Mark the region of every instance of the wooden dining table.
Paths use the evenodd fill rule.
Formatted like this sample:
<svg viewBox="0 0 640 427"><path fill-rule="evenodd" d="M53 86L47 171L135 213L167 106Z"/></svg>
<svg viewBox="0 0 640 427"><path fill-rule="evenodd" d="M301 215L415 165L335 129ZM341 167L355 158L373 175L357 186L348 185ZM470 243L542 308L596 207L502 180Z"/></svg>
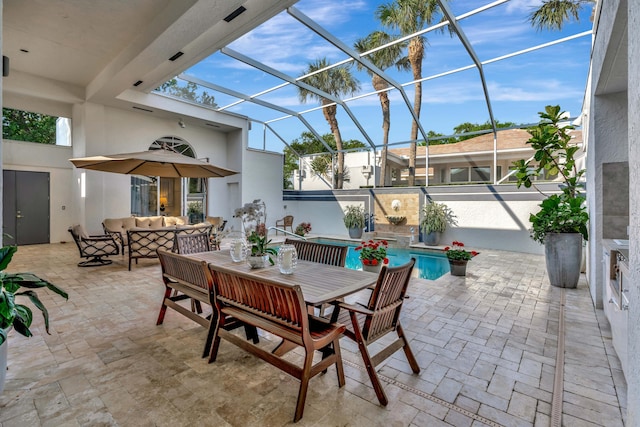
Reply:
<svg viewBox="0 0 640 427"><path fill-rule="evenodd" d="M311 306L317 306L335 301L369 287L375 285L378 277L376 273L362 271L301 260L297 261L297 266L292 274L282 274L277 265L252 270L246 262L234 262L228 251L211 251L184 255L189 257L201 260L253 276L259 279L270 279L284 284L299 285L302 291L305 302Z"/></svg>

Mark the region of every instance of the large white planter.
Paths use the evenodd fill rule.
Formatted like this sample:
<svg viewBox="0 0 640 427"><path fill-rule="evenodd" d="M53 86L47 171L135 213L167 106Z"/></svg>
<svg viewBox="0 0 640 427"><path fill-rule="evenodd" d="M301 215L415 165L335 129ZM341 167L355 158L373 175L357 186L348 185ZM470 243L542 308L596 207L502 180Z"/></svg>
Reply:
<svg viewBox="0 0 640 427"><path fill-rule="evenodd" d="M582 235L579 233L548 233L545 237L545 254L546 266L549 279L552 286L567 288L576 288L580 277L582 258Z"/></svg>
<svg viewBox="0 0 640 427"><path fill-rule="evenodd" d="M5 383L7 368L7 364L8 342L7 338L0 346L0 394L3 392Z"/></svg>

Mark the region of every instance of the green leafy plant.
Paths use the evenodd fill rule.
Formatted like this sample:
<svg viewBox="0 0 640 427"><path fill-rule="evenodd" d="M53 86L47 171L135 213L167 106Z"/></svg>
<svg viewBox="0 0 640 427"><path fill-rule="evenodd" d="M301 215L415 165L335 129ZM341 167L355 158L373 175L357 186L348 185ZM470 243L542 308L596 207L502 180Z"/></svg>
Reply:
<svg viewBox="0 0 640 427"><path fill-rule="evenodd" d="M388 264L387 252L388 242L385 240L376 241L370 240L367 242L362 242L361 245L355 248L356 251L360 251L360 258L363 265L369 265L376 266L381 263Z"/></svg>
<svg viewBox="0 0 640 427"><path fill-rule="evenodd" d="M538 213L529 215L532 225L531 236L536 242L544 243L546 233L581 233L584 239L588 239L587 225L589 217L586 211L585 198L580 191L583 186L581 178L585 175L586 169L579 169L574 156L581 148L571 142L571 136L568 131L574 128L569 125L565 126L560 123L564 118L564 112L557 106L545 106L545 111L539 113L541 119L537 126L529 129L531 137L527 142L535 151L533 158L527 161L521 160L514 162L518 189L522 184L527 188L531 187L548 197L539 205L541 209ZM556 175L563 180L562 194L547 195L543 193L535 186L534 179L544 173L548 175Z"/></svg>
<svg viewBox="0 0 640 427"><path fill-rule="evenodd" d="M443 250L449 260L464 260L468 261L479 254L479 252L473 251L466 251L462 242L457 241L453 241L451 247L447 246Z"/></svg>
<svg viewBox="0 0 640 427"><path fill-rule="evenodd" d="M17 249L17 246L3 246L0 250L0 345L7 339L6 330L12 326L19 333L27 337L32 336L30 328L33 318L32 310L27 306L16 302L15 297L20 296L28 297L36 308L42 312L47 333L49 333L49 320L48 311L34 290L45 287L68 300L68 294L53 284L30 273L6 273L5 271ZM27 290L17 292L22 288L27 288Z"/></svg>
<svg viewBox="0 0 640 427"><path fill-rule="evenodd" d="M269 255L269 261L271 265L274 265L274 262L270 255L277 255L277 250L272 247L267 247L271 242L266 235L261 235L254 231L249 235L248 240L251 245L251 256L260 256Z"/></svg>
<svg viewBox="0 0 640 427"><path fill-rule="evenodd" d="M355 205L347 205L344 211L345 215L343 219L344 223L347 228L364 228L365 224L365 212L363 206Z"/></svg>
<svg viewBox="0 0 640 427"><path fill-rule="evenodd" d="M432 201L425 204L422 209L423 218L420 224L420 228L423 233L439 232L443 233L448 225L457 225L457 218L453 213L449 207L442 203Z"/></svg>

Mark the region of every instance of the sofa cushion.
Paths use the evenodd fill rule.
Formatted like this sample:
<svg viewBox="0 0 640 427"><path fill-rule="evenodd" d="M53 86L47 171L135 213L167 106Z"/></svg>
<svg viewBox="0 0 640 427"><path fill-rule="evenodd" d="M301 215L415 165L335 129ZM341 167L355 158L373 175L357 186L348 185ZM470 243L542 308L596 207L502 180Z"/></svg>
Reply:
<svg viewBox="0 0 640 427"><path fill-rule="evenodd" d="M188 217L184 216L165 216L164 219L164 226L182 226L188 224Z"/></svg>
<svg viewBox="0 0 640 427"><path fill-rule="evenodd" d="M126 217L124 218L108 218L103 221L103 225L107 231L116 232L120 232L126 235L126 230L130 229L135 226L135 217Z"/></svg>
<svg viewBox="0 0 640 427"><path fill-rule="evenodd" d="M152 229L159 229L163 227L163 216L154 216L150 217L135 217L135 227L139 228Z"/></svg>

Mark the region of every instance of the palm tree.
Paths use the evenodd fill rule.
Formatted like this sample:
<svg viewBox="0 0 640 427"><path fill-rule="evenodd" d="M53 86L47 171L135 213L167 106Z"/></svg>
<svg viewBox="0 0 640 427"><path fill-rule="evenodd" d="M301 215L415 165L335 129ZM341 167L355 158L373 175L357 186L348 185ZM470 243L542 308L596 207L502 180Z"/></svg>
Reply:
<svg viewBox="0 0 640 427"><path fill-rule="evenodd" d="M389 83L377 74L366 68L368 74L372 77L372 84L374 88L378 93L382 111L383 121L382 125L383 131L383 145L381 157L381 169L379 185L385 186L390 184L386 178L386 172L388 148L388 138L390 127L390 106L387 88L389 87ZM410 67L407 56L403 56L403 50L406 46L406 43L398 43L383 49L379 50L367 56L367 59L371 62L378 68L383 71L391 66L395 66L400 70L408 70ZM363 53L377 47L391 42L394 38L388 34L382 31L375 31L364 38L356 40L354 47L358 52ZM358 70L364 68L362 64L357 63Z"/></svg>
<svg viewBox="0 0 640 427"><path fill-rule="evenodd" d="M593 0L545 0L542 5L529 16L529 20L533 26L540 30L547 29L554 30L561 30L564 24L572 19L579 22L579 13L586 3L593 3Z"/></svg>
<svg viewBox="0 0 640 427"><path fill-rule="evenodd" d="M313 74L301 80L305 83L335 97L339 98L346 95L352 95L359 91L360 87L359 81L353 76L348 68L341 66L317 72L326 68L330 65L325 57L309 64L303 75ZM318 100L323 107L322 111L326 120L329 125L336 142L337 156L336 179L334 179L336 189L342 189L344 180L344 160L343 143L340 132L337 119L337 105L330 100L302 87L298 87L300 101L306 103L308 98Z"/></svg>
<svg viewBox="0 0 640 427"><path fill-rule="evenodd" d="M426 26L432 23L439 10L437 0L396 0L392 3L380 5L376 11L376 17L384 26L400 31L402 35L409 35L421 30ZM418 81L415 85L414 106L415 115L419 120L422 100L422 84L418 80L422 79L422 61L424 57L424 48L425 38L421 36L415 36L408 43L408 59L410 63L414 80ZM416 142L418 135L418 123L414 120L411 131L411 139L409 163L409 186L415 185Z"/></svg>

